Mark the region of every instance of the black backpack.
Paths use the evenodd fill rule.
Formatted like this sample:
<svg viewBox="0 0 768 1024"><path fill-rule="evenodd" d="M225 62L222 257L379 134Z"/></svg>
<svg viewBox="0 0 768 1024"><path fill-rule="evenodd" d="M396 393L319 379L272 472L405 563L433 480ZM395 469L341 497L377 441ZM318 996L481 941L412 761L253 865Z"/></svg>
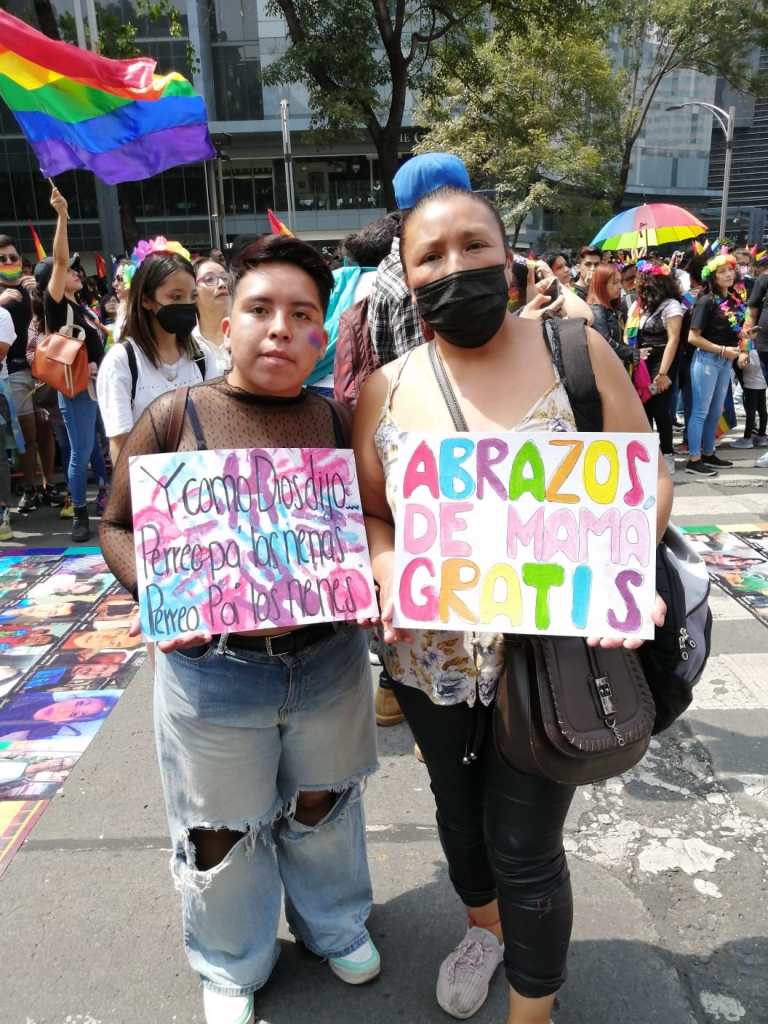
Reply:
<svg viewBox="0 0 768 1024"><path fill-rule="evenodd" d="M135 349L130 341L126 339L123 343L125 347L131 376L131 405L133 406L135 399L139 372ZM205 354L195 345L195 350L192 358L196 365L201 377L201 381L205 381L206 365Z"/></svg>
<svg viewBox="0 0 768 1024"><path fill-rule="evenodd" d="M656 550L656 588L668 607L664 627L656 627L654 640L645 642L639 649L638 654L656 706L655 734L667 728L691 705L693 687L699 681L711 650L712 615L709 606L710 580L704 563L678 529L670 524ZM585 321L576 319L545 319L544 333L556 369L565 386L579 431L602 431L602 406L591 363Z"/></svg>

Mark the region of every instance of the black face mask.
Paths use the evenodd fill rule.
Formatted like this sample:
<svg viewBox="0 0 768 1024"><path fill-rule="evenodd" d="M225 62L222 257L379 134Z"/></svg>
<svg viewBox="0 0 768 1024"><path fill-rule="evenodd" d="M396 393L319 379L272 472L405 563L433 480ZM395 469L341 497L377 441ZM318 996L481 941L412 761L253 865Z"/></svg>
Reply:
<svg viewBox="0 0 768 1024"><path fill-rule="evenodd" d="M505 275L505 263L476 270L460 271L415 289L416 302L420 315L433 330L448 342L462 348L475 348L485 345L500 329L507 311L508 285Z"/></svg>
<svg viewBox="0 0 768 1024"><path fill-rule="evenodd" d="M184 338L189 336L197 323L197 313L195 303L173 303L160 306L155 315L161 327L170 334Z"/></svg>

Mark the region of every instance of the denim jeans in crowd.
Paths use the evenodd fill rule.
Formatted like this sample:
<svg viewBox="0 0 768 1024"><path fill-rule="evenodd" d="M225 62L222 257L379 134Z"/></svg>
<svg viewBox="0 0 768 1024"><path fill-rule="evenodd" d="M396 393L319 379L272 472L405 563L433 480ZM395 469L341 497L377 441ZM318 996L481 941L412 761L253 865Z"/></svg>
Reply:
<svg viewBox="0 0 768 1024"><path fill-rule="evenodd" d="M271 656L258 651L224 648L220 642L166 655L157 651L155 698L156 740L172 843L171 871L182 897L185 944L189 961L210 989L225 994L244 994L264 986L278 957L277 933L284 887L286 918L293 933L312 951L322 957L346 956L368 941L366 923L372 901L362 802L362 780L376 768L376 742L367 634L357 627L343 627L292 655ZM206 871L197 869L191 830L222 829L243 833L220 863ZM329 814L314 827L298 822L294 813L299 792L326 790L338 795Z"/></svg>
<svg viewBox="0 0 768 1024"><path fill-rule="evenodd" d="M86 390L70 399L59 393L58 402L65 425L70 447L70 454L66 476L73 505L77 508L86 506L86 491L88 466L94 445L95 431L98 408L97 402L92 399Z"/></svg>
<svg viewBox="0 0 768 1024"><path fill-rule="evenodd" d="M691 368L692 408L688 429L688 441L689 457L696 459L702 454L712 454L715 450L716 428L723 411L725 399L731 379L732 361L722 358L716 353L698 349L694 355Z"/></svg>

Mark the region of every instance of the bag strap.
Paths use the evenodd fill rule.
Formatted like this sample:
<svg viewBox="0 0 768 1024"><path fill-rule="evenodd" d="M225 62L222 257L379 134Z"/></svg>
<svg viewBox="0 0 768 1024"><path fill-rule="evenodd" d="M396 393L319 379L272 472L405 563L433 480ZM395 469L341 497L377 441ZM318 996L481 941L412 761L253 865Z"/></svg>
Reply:
<svg viewBox="0 0 768 1024"><path fill-rule="evenodd" d="M196 365L202 381L205 381L206 371L206 357L202 350L195 344L192 359Z"/></svg>
<svg viewBox="0 0 768 1024"><path fill-rule="evenodd" d="M575 418L577 430L588 432L601 432L603 427L602 404L595 378L588 346L587 326L585 321L577 318L546 318L543 323L545 338L555 367L565 387Z"/></svg>
<svg viewBox="0 0 768 1024"><path fill-rule="evenodd" d="M190 386L181 386L175 390L165 433L163 450L168 453L177 451L182 437Z"/></svg>
<svg viewBox="0 0 768 1024"><path fill-rule="evenodd" d="M187 401L186 411L193 429L197 444L198 451L202 451L207 450L207 444L205 438L204 433L192 395L190 394Z"/></svg>
<svg viewBox="0 0 768 1024"><path fill-rule="evenodd" d="M447 374L434 341L430 341L428 350L430 360L435 377L453 422L454 428L460 432L467 432L469 429L455 393Z"/></svg>

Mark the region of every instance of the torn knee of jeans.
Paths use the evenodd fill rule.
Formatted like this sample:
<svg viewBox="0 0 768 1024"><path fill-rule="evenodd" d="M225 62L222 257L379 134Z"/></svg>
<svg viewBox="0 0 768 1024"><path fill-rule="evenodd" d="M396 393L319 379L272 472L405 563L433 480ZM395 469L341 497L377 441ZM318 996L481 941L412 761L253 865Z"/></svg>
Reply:
<svg viewBox="0 0 768 1024"><path fill-rule="evenodd" d="M361 799L363 787L361 781L353 781L336 786L309 788L300 789L289 803L284 819L289 831L297 836L307 834L340 821L351 807ZM313 824L307 824L302 821L301 806L301 797L315 792L327 793L332 803L325 815Z"/></svg>
<svg viewBox="0 0 768 1024"><path fill-rule="evenodd" d="M198 893L202 893L219 873L223 871L236 855L239 847L247 857L259 841L271 846L271 829L273 818L266 822L203 823L184 830L178 837L171 863L171 868L177 890L188 886Z"/></svg>

